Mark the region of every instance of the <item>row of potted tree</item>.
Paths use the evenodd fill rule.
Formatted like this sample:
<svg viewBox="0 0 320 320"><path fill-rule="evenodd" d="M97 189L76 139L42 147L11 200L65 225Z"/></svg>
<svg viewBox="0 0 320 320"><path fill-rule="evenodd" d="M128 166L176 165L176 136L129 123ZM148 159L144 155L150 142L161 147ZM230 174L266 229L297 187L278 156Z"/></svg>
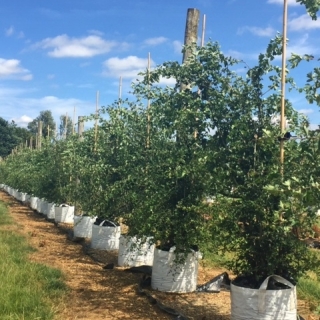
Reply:
<svg viewBox="0 0 320 320"><path fill-rule="evenodd" d="M175 251L175 264L180 265L188 261L190 254L197 256L199 251L231 251L234 256L228 267L239 277L234 283L238 286L244 285L252 289L260 288L266 278L275 274L294 284L312 265L314 258L293 231L299 229L300 235L310 231L315 220L319 202L319 173L316 164L319 159L319 131L308 131L309 121L294 109L290 102L286 101L287 134L281 132L277 123L281 97L278 88L281 70L273 61L282 51L282 37L276 37L270 43L265 53L260 54L257 66L249 68L245 77L234 71L243 66L243 62L224 55L217 43L209 43L203 47L193 47L188 63L168 62L142 75L142 79L132 86L136 101L116 101L113 105L101 108L97 130L89 128L81 139L74 137L61 141L46 141L40 150L21 150L1 163L0 179L3 183L54 202L76 205L76 210L116 223L121 221L128 227L128 237L149 238L156 246L156 253ZM302 60L309 60L309 55L298 59L296 55L289 61L287 82L295 89L312 95L310 88L296 88L288 72ZM285 141L285 161L282 165L279 160L279 142ZM172 87L162 87L161 78L173 78L176 84ZM291 139L289 132L294 133L299 139Z"/></svg>

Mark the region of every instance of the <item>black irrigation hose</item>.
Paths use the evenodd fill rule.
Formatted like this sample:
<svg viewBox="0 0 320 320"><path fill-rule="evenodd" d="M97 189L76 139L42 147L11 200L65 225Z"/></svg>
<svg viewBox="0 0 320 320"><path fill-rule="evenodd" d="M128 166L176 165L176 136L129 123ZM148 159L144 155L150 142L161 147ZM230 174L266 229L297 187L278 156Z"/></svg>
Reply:
<svg viewBox="0 0 320 320"><path fill-rule="evenodd" d="M143 289L143 287L149 284L151 280L151 276L147 275L144 274L141 279L138 285L138 294L146 296L148 300L152 305L156 305L159 309L171 315L173 315L175 320L188 320L190 319L186 317L174 309L163 304L152 296L150 293Z"/></svg>

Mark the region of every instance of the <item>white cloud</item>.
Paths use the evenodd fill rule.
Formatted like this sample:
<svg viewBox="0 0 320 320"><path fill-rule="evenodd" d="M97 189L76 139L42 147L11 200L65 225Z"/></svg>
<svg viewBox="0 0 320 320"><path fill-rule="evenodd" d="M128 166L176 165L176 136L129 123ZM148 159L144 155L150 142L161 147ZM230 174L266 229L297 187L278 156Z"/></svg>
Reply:
<svg viewBox="0 0 320 320"><path fill-rule="evenodd" d="M292 52L293 53L301 55L306 54L315 54L319 52L319 48L318 47L314 45L309 43L308 40L309 37L308 34L304 34L302 37L292 42L292 44L289 42L287 49L288 56L290 56Z"/></svg>
<svg viewBox="0 0 320 320"><path fill-rule="evenodd" d="M19 60L13 59L4 59L0 58L0 78L7 78L23 80L27 81L32 79L32 75L29 70L26 69L22 67Z"/></svg>
<svg viewBox="0 0 320 320"><path fill-rule="evenodd" d="M275 35L276 31L271 27L264 28L256 27L245 26L243 27L238 29L238 34L242 34L247 31L255 35L265 37L271 37Z"/></svg>
<svg viewBox="0 0 320 320"><path fill-rule="evenodd" d="M161 77L159 83L159 84L169 86L174 86L176 83L176 79L174 78L165 78Z"/></svg>
<svg viewBox="0 0 320 320"><path fill-rule="evenodd" d="M168 39L164 37L153 37L155 38L150 38L145 40L144 43L144 44L148 45L153 46L159 45L167 41Z"/></svg>
<svg viewBox="0 0 320 320"><path fill-rule="evenodd" d="M8 36L8 37L13 35L14 33L14 27L13 26L9 26L11 27L5 30L5 35Z"/></svg>
<svg viewBox="0 0 320 320"><path fill-rule="evenodd" d="M312 109L301 109L296 111L299 111L297 112L307 115L315 112L314 111L313 109Z"/></svg>
<svg viewBox="0 0 320 320"><path fill-rule="evenodd" d="M180 41L177 40L173 41L174 52L177 54L181 54L182 53L183 43Z"/></svg>
<svg viewBox="0 0 320 320"><path fill-rule="evenodd" d="M315 130L319 129L319 125L315 124L310 124L309 126L309 130Z"/></svg>
<svg viewBox="0 0 320 320"><path fill-rule="evenodd" d="M30 117L26 115L23 115L23 116L16 118L10 119L13 120L18 126L23 127L25 127L26 128L29 122L31 122L33 119Z"/></svg>
<svg viewBox="0 0 320 320"><path fill-rule="evenodd" d="M13 88L0 86L0 94L1 116L8 121L14 120L17 124L20 121L19 125L23 126L25 122L28 122L40 115L40 111L47 110L51 111L56 122L59 122L60 115L68 113L68 115L73 116L74 106L76 109L76 120L78 115L89 115L95 112L95 100L93 97L91 102L74 98L61 98L54 96L47 96L31 98L27 97L31 91L35 93L39 91L34 88Z"/></svg>
<svg viewBox="0 0 320 320"><path fill-rule="evenodd" d="M47 79L51 80L55 78L55 75L53 74L48 74L47 77Z"/></svg>
<svg viewBox="0 0 320 320"><path fill-rule="evenodd" d="M129 56L125 58L114 57L107 60L103 63L104 68L103 75L108 76L114 77L133 78L137 77L139 72L146 70L148 63L148 58L140 58L136 56ZM151 59L151 67L155 64Z"/></svg>
<svg viewBox="0 0 320 320"><path fill-rule="evenodd" d="M299 17L289 20L288 25L289 29L293 31L298 31L315 29L320 28L320 20L312 20L310 16L308 14L304 14L300 16Z"/></svg>
<svg viewBox="0 0 320 320"><path fill-rule="evenodd" d="M107 41L96 35L92 35L80 38L69 37L68 35L64 34L65 35L60 35L53 38L47 38L35 44L34 48L35 47L49 50L48 55L55 58L71 57L76 58L85 58L107 53L111 51L115 47L119 48L124 48L128 45L125 43L119 43L115 41Z"/></svg>
<svg viewBox="0 0 320 320"><path fill-rule="evenodd" d="M245 53L235 50L227 50L227 51L223 53L227 56L231 56L232 58L245 61L248 60L257 60L259 53Z"/></svg>
<svg viewBox="0 0 320 320"><path fill-rule="evenodd" d="M284 3L284 1L282 0L268 0L267 3L272 4L276 4L283 5ZM288 0L287 2L289 6L299 6L300 4L295 1L297 0Z"/></svg>
<svg viewBox="0 0 320 320"><path fill-rule="evenodd" d="M98 36L102 36L105 34L101 31L97 30L91 30L87 31L91 34L93 34Z"/></svg>

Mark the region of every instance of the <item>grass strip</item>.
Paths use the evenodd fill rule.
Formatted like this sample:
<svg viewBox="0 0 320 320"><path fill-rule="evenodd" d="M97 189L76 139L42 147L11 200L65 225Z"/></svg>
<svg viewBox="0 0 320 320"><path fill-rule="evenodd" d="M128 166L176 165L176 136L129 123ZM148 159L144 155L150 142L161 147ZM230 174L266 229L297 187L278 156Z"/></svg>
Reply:
<svg viewBox="0 0 320 320"><path fill-rule="evenodd" d="M28 254L35 250L27 244L26 238L18 234L16 229L12 227L12 221L9 216L7 208L3 202L0 202L0 250L1 254L0 263L0 319L5 320L37 320L35 319L47 320L54 319L57 303L66 292L66 287L60 270L33 262L28 259Z"/></svg>

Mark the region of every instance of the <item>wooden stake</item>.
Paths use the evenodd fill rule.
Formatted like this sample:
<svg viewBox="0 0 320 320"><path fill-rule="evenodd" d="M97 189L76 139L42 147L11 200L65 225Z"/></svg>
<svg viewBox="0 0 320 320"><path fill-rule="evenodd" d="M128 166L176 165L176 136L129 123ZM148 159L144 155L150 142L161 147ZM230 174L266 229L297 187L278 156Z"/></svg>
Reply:
<svg viewBox="0 0 320 320"><path fill-rule="evenodd" d="M285 132L285 93L286 71L286 50L287 28L287 0L284 0L283 21L283 33L282 50L282 63L281 84L281 106L280 123L281 135L283 136ZM281 139L280 144L280 157L281 169L281 173L283 173L284 155L284 140Z"/></svg>
<svg viewBox="0 0 320 320"><path fill-rule="evenodd" d="M67 125L68 113L66 113L64 124L64 130L63 135L65 140L67 137Z"/></svg>
<svg viewBox="0 0 320 320"><path fill-rule="evenodd" d="M147 140L146 147L149 148L150 146L150 100L148 96L147 109ZM147 69L148 75L148 92L150 89L150 78L151 60L151 56L149 51L148 56L148 67L147 65L148 71Z"/></svg>
<svg viewBox="0 0 320 320"><path fill-rule="evenodd" d="M205 46L204 45L205 32L206 22L206 16L204 13L203 17L202 26L202 32L201 43L201 47Z"/></svg>
<svg viewBox="0 0 320 320"><path fill-rule="evenodd" d="M120 76L119 81L119 99L123 98L122 97L122 76Z"/></svg>
<svg viewBox="0 0 320 320"><path fill-rule="evenodd" d="M74 135L75 131L75 115L76 109L74 105L73 119L72 122L72 135Z"/></svg>
<svg viewBox="0 0 320 320"><path fill-rule="evenodd" d="M78 132L79 140L82 141L83 141L84 124L83 118L82 116L78 116Z"/></svg>
<svg viewBox="0 0 320 320"><path fill-rule="evenodd" d="M44 122L40 121L38 123L38 133L37 137L38 139L37 148L40 149L41 149L42 131L42 127L43 123Z"/></svg>
<svg viewBox="0 0 320 320"><path fill-rule="evenodd" d="M99 91L97 91L96 96L96 111L95 128L95 136L94 147L94 151L96 151L97 145L98 129L98 114L99 106L98 108L99 102Z"/></svg>

